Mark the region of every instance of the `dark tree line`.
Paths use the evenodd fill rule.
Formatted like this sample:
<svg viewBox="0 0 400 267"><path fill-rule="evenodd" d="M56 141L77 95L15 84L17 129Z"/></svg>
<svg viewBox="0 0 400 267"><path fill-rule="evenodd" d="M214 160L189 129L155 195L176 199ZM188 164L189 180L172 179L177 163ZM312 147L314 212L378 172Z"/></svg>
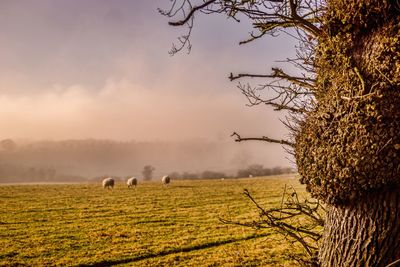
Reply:
<svg viewBox="0 0 400 267"><path fill-rule="evenodd" d="M238 170L237 177L247 177L268 176L285 174L294 173L293 169L288 167L284 168L282 167L266 168L262 165L258 164L253 164L255 165L251 165L246 168Z"/></svg>
<svg viewBox="0 0 400 267"><path fill-rule="evenodd" d="M258 164L254 164L242 169L239 169L236 175L227 174L227 173L219 171L215 171L207 170L200 172L172 172L168 175L172 178L177 179L209 179L232 178L239 178L256 177L271 176L285 174L294 173L294 169L287 167L282 167L266 168L262 165Z"/></svg>
<svg viewBox="0 0 400 267"><path fill-rule="evenodd" d="M52 182L56 181L56 171L54 168L32 167L28 167L16 165L8 164L0 164L0 182L44 182L49 181L47 182L53 181Z"/></svg>
<svg viewBox="0 0 400 267"><path fill-rule="evenodd" d="M177 172L173 172L168 175L173 179L187 179L191 180L198 179L215 179L228 178L232 178L232 176L228 175L224 172L206 170L205 171L199 172L181 172L183 173Z"/></svg>

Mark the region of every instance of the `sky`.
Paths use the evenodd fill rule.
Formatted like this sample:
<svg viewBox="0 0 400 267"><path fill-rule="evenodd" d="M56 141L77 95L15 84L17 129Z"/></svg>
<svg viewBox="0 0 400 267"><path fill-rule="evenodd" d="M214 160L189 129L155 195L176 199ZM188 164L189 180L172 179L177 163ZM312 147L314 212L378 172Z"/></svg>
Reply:
<svg viewBox="0 0 400 267"><path fill-rule="evenodd" d="M232 140L232 145L247 145L234 143L230 135L235 131L244 136L269 136L275 138L285 138L287 131L278 120L284 116L265 106L248 107L246 99L236 87L237 83L228 81L229 73L245 72L268 73L272 67L285 66L276 61L285 59L294 53L292 40L284 36L277 38L268 37L240 47L238 42L246 38L252 27L246 23L237 23L220 15L197 15L191 39L193 46L191 53L182 52L174 56L167 54L173 44L187 29L168 26L168 19L158 14L157 8L168 8L171 2L167 0L1 0L0 7L0 138L39 140L49 139L54 140L95 138L100 139L150 141L213 140ZM250 150L266 157L267 165L288 165L283 148L278 145L260 145L249 145Z"/></svg>

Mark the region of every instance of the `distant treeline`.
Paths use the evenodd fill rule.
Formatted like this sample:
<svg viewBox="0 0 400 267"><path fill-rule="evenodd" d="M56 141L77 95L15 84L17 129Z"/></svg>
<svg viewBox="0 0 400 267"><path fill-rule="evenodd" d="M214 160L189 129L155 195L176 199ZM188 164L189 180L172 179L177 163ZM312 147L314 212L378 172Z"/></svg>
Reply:
<svg viewBox="0 0 400 267"><path fill-rule="evenodd" d="M121 142L110 140L98 140L90 139L84 140L40 141L33 142L23 141L18 143L11 139L0 140L0 182L64 182L97 181L102 179L107 174L124 181L128 175L134 176L141 180L144 178L142 169L149 164L155 167L153 178L155 180L169 173L173 179L212 179L234 177L243 177L273 175L290 172L290 169L277 167L272 169L264 168L260 165L252 165L237 172L238 158L241 163L252 160L249 154L243 153L230 143L222 142L212 142L199 140L175 143L171 142L137 142L133 141ZM206 171L193 172L184 170L204 170ZM215 170L230 170L225 172Z"/></svg>
<svg viewBox="0 0 400 267"><path fill-rule="evenodd" d="M247 167L248 168L238 170L237 177L241 178L242 177L248 177L252 176L254 177L261 176L265 176L278 175L283 174L294 173L295 171L293 168L287 167L264 168L264 166L259 164L254 164Z"/></svg>
<svg viewBox="0 0 400 267"><path fill-rule="evenodd" d="M101 182L106 177L112 177L118 181L122 182L128 179L130 176L123 177L119 176L105 174L100 176L85 178L81 176L66 174L57 174L56 170L52 168L40 168L19 166L7 164L0 164L0 183L37 182L80 182L84 181L95 182ZM213 171L208 170L201 172L173 172L168 175L173 179L210 179L233 178L255 177L262 176L268 176L292 173L295 171L290 168L274 167L276 168L265 168L261 165L254 164L247 168L239 170L236 175L230 175L223 172Z"/></svg>
<svg viewBox="0 0 400 267"><path fill-rule="evenodd" d="M199 173L185 172L180 173L178 172L173 172L168 175L174 179L210 179L231 178L241 178L250 177L269 176L276 175L293 173L295 172L292 168L286 167L285 168L281 167L268 168L264 168L264 166L259 164L254 164L242 169L238 170L237 175L230 175L223 172L212 171L207 170Z"/></svg>
<svg viewBox="0 0 400 267"><path fill-rule="evenodd" d="M80 182L85 180L85 178L80 176L68 174L58 174L54 168L28 167L20 165L15 165L4 163L0 163L0 183L10 183L33 182Z"/></svg>

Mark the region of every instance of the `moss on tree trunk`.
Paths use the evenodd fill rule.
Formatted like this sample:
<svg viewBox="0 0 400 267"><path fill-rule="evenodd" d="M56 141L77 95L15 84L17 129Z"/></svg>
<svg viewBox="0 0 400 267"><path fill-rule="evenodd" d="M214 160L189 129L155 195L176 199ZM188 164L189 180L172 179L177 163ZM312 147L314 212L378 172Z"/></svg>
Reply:
<svg viewBox="0 0 400 267"><path fill-rule="evenodd" d="M317 104L314 111L307 115L296 138L296 159L302 182L306 184L308 190L312 195L328 204L328 212L324 238L319 257L321 266L384 266L400 257L400 198L399 194L400 174L400 17L400 7L398 1L358 0L330 0L324 19L323 33L320 37L316 55L317 87L315 92Z"/></svg>

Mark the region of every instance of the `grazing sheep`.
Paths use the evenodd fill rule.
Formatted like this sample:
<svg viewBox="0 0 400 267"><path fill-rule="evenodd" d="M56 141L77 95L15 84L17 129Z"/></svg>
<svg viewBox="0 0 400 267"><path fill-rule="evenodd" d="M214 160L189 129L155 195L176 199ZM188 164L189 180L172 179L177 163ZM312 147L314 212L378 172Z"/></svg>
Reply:
<svg viewBox="0 0 400 267"><path fill-rule="evenodd" d="M136 177L132 177L127 180L127 184L128 188L135 187L136 187L137 183L137 179Z"/></svg>
<svg viewBox="0 0 400 267"><path fill-rule="evenodd" d="M165 185L169 184L171 180L171 178L167 175L166 175L162 177L162 183Z"/></svg>
<svg viewBox="0 0 400 267"><path fill-rule="evenodd" d="M115 181L113 178L105 178L102 183L104 189L105 188L112 189L114 187Z"/></svg>

